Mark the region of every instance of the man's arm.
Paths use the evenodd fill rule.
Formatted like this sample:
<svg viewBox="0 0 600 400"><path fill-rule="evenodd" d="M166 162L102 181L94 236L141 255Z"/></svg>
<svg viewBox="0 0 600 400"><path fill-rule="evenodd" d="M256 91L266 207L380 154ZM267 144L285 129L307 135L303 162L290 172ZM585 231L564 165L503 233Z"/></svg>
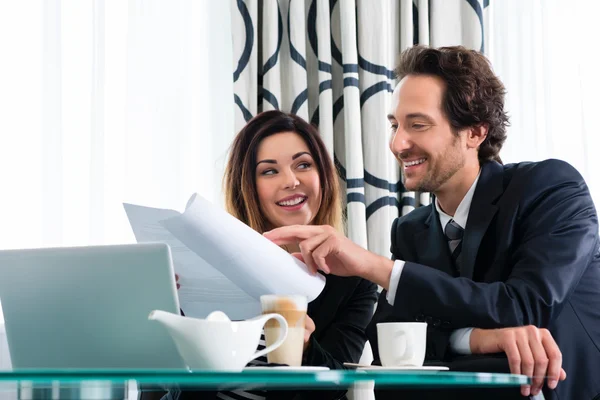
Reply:
<svg viewBox="0 0 600 400"><path fill-rule="evenodd" d="M475 326L482 328L493 328L530 325L545 327L555 318L598 250L598 219L589 191L580 174L569 164L553 160L537 164L522 180L523 196L528 198L514 207L519 208L517 238L505 267L511 269L507 280L488 283L476 282L464 277L456 278L434 268L410 262L405 262L395 298L397 317L402 320L412 320L418 315L427 315L447 323L453 329ZM341 276L361 276L388 289L394 261L372 253L350 241L330 226L285 226L263 234L278 245L297 243L301 252L293 254L305 262L311 272L319 270ZM538 186L542 181L545 186L533 193L528 189L533 180Z"/></svg>
<svg viewBox="0 0 600 400"><path fill-rule="evenodd" d="M519 205L518 238L506 267L511 269L507 280L488 283L476 282L464 277L453 277L437 269L410 262L405 262L394 301L394 312L397 320L411 321L421 314L438 321L451 330L473 326L480 328L497 328L530 325L545 327L555 318L598 250L598 219L590 194L582 178L573 167L565 163L552 162L545 165L540 173L530 173L524 185L533 180L545 182L545 188L529 196L529 200ZM361 276L388 289L394 261L362 249L329 226L288 226L265 232L265 236L279 245L298 243L301 252L294 255L305 262L311 271L320 270L342 276Z"/></svg>
<svg viewBox="0 0 600 400"><path fill-rule="evenodd" d="M449 340L452 351L458 354L471 354L470 343L470 338L473 327L454 330L450 336ZM395 260L393 268L391 273L388 291L385 296L386 301L393 306L398 285L405 262L401 260Z"/></svg>

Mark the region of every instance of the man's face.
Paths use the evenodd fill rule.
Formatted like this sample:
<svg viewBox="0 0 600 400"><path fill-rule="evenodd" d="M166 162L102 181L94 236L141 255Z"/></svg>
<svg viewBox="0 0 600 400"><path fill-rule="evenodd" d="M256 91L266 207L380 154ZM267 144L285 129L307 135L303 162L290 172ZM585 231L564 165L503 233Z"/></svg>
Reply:
<svg viewBox="0 0 600 400"><path fill-rule="evenodd" d="M442 102L446 87L445 83L439 77L424 75L409 75L402 79L393 92L392 105L388 118L391 124L391 135L389 147L400 163L403 171L404 187L410 191L437 192L466 164L467 147L465 142L466 132L455 133L442 109Z"/></svg>

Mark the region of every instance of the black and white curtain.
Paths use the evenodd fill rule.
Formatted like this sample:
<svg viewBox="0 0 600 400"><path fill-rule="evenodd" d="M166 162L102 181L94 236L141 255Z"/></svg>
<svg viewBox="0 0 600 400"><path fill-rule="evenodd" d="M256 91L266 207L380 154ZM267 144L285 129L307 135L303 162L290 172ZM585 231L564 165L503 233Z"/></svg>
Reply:
<svg viewBox="0 0 600 400"><path fill-rule="evenodd" d="M340 172L347 206L347 234L353 241L381 255L389 255L390 243L389 230L393 219L429 202L429 195L405 191L401 182L398 165L388 148L389 125L386 118L394 85L393 69L398 53L415 43L436 46L460 44L486 52L487 39L485 30L489 1L467 0L231 0L234 75L235 126L238 131L249 119L260 111L278 109L297 114L317 126Z"/></svg>

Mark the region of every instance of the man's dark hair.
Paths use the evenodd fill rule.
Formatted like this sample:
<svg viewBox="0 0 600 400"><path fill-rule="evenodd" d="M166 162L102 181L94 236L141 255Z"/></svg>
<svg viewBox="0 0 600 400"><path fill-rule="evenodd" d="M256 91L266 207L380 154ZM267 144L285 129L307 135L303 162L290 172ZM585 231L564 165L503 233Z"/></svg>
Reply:
<svg viewBox="0 0 600 400"><path fill-rule="evenodd" d="M508 116L504 109L504 97L506 92L504 86L498 77L493 73L490 63L486 57L479 52L459 46L432 48L421 46L414 46L401 53L395 73L399 81L407 75L430 75L440 77L446 84L446 89L443 100L443 109L451 125L455 132L472 126L487 125L488 129L487 137L480 146L478 153L478 157L480 165L492 159L501 163L499 153L506 138L506 128L508 124Z"/></svg>

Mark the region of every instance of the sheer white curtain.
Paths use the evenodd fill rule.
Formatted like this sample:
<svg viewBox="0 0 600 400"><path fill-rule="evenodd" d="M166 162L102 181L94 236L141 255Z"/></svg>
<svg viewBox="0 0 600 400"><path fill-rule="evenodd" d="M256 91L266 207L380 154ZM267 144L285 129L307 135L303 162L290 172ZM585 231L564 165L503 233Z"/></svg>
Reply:
<svg viewBox="0 0 600 400"><path fill-rule="evenodd" d="M125 201L182 209L192 192L197 191L214 201L219 201L221 170L233 133L230 15L228 2L137 0L126 1L82 0L46 0L37 2L0 2L0 50L3 60L0 64L0 170L3 193L0 197L0 249L9 248L130 242L134 240L121 205Z"/></svg>
<svg viewBox="0 0 600 400"><path fill-rule="evenodd" d="M214 202L220 202L220 181L228 147L234 135L232 99L233 91L229 1L97 0L46 0L42 1L0 1L0 186L0 249L135 242L122 207L123 201L182 209L192 192L198 192Z"/></svg>
<svg viewBox="0 0 600 400"><path fill-rule="evenodd" d="M600 25L597 20L600 10L600 2L583 0L564 1L560 0L504 0L491 2L490 19L493 34L489 54L495 69L507 87L507 107L511 120L507 141L501 154L504 162L558 158L567 161L577 168L587 181L597 206L600 206L600 135L598 131L597 117L600 109L600 79L597 71L600 61L597 41L600 36Z"/></svg>

